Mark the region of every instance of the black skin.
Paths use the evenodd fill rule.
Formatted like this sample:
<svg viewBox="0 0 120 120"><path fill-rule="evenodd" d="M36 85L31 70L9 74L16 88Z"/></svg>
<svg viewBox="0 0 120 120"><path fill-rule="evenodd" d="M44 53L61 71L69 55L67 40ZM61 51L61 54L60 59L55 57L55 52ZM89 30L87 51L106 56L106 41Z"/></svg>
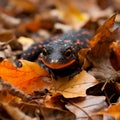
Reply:
<svg viewBox="0 0 120 120"><path fill-rule="evenodd" d="M41 43L36 43L31 46L28 50L24 51L21 57L24 59L31 61L37 61L41 66L47 68L48 71L56 76L72 76L81 71L81 65L78 59L78 53L80 49L89 47L89 41L92 37L90 33L88 31L81 29L83 30L75 31L71 31L65 34L58 35L50 38L50 39L45 40Z"/></svg>

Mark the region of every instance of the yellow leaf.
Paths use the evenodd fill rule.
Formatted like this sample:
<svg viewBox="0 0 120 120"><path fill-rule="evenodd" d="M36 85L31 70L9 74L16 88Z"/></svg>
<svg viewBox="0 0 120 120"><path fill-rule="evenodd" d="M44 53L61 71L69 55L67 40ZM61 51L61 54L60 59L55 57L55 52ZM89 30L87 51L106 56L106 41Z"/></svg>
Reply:
<svg viewBox="0 0 120 120"><path fill-rule="evenodd" d="M65 98L69 98L80 97L80 96L82 97L86 96L86 92L87 88L88 88L96 84L97 83L96 79L85 71L80 72L82 73L76 75L74 78L69 80L69 78L67 77L63 79L58 79L60 80L55 81L56 91L57 92L61 93Z"/></svg>

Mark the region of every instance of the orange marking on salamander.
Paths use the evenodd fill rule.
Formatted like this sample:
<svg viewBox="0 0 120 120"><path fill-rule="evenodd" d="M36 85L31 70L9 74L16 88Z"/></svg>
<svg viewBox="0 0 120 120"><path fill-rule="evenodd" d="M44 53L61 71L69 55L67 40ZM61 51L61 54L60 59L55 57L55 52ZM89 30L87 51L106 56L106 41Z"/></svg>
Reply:
<svg viewBox="0 0 120 120"><path fill-rule="evenodd" d="M70 61L69 62L64 64L56 63L50 63L50 64L45 62L43 59L40 60L48 67L52 69L61 69L67 67L71 65L75 62L75 59Z"/></svg>

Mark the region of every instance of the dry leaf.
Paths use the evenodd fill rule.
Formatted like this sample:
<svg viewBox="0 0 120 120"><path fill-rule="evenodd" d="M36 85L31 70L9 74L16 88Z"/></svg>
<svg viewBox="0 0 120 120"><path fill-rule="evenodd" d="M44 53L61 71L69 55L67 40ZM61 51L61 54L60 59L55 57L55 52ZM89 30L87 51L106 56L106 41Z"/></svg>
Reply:
<svg viewBox="0 0 120 120"><path fill-rule="evenodd" d="M31 22L21 24L17 29L19 32L26 31L26 30L34 32L37 32L40 28L41 26L41 22L39 21L29 21Z"/></svg>
<svg viewBox="0 0 120 120"><path fill-rule="evenodd" d="M75 5L70 3L72 2L62 0L62 2L59 0L55 2L55 3L58 8L60 12L61 14L62 12L62 17L65 22L70 25L75 29L77 30L80 29L84 24L85 26L85 24L90 18L89 14L85 13L86 12L81 12L80 10L75 7L77 6L73 6Z"/></svg>
<svg viewBox="0 0 120 120"><path fill-rule="evenodd" d="M5 60L0 63L0 75L2 79L8 82L26 93L30 93L37 90L44 89L44 88L49 86L50 84L49 78L48 77L48 73L36 63L23 60L20 62L22 62L22 66L21 68L17 68L8 61L6 60Z"/></svg>
<svg viewBox="0 0 120 120"><path fill-rule="evenodd" d="M53 93L51 96L49 95L46 96L44 103L46 107L53 108L61 109L65 109L66 99L59 93Z"/></svg>
<svg viewBox="0 0 120 120"><path fill-rule="evenodd" d="M21 11L31 13L35 12L37 10L37 6L34 5L31 1L27 0L10 0L9 3L10 5Z"/></svg>
<svg viewBox="0 0 120 120"><path fill-rule="evenodd" d="M48 18L48 16L44 18L45 17L42 18L41 16L37 15L33 18L33 20L28 21L24 23L22 23L17 27L17 31L20 32L28 31L33 32L38 32L38 30L43 29L49 30L53 29L54 25L56 21L52 18Z"/></svg>
<svg viewBox="0 0 120 120"><path fill-rule="evenodd" d="M34 119L26 115L21 111L17 108L9 105L10 104L2 103L3 107L9 115L10 115L13 120L22 120L20 119L29 120L39 120L37 119L38 118Z"/></svg>
<svg viewBox="0 0 120 120"><path fill-rule="evenodd" d="M53 108L41 107L40 109L43 116L44 120L63 120L61 119L68 120L75 120L75 115L71 112L66 110L62 110Z"/></svg>
<svg viewBox="0 0 120 120"><path fill-rule="evenodd" d="M0 33L0 42L8 43L9 42L15 39L15 36L12 30L1 30Z"/></svg>
<svg viewBox="0 0 120 120"><path fill-rule="evenodd" d="M34 40L30 38L21 36L21 37L18 38L18 42L20 42L23 46L23 50L25 50L29 48L34 42Z"/></svg>
<svg viewBox="0 0 120 120"><path fill-rule="evenodd" d="M15 18L6 14L2 13L0 15L0 21L2 24L3 25L8 28L14 27L20 24L21 22L22 21L18 18Z"/></svg>
<svg viewBox="0 0 120 120"><path fill-rule="evenodd" d="M113 27L115 20L116 14L114 15L106 21L104 21L106 22L97 29L97 33L96 34L90 42L90 45L92 49L97 49L97 51L99 49L100 50L99 46L103 47L104 48L100 48L105 51L104 49L106 48L103 46L106 41L107 50L109 48L109 44L112 44L113 41L115 41L115 38L117 35L116 36L117 30L111 31ZM102 44L102 45L99 44L103 43ZM98 51L96 52L99 53Z"/></svg>
<svg viewBox="0 0 120 120"><path fill-rule="evenodd" d="M97 33L93 38L90 43L91 47L91 51L89 52L88 57L89 61L93 64L93 68L88 72L97 78L103 81L107 80L111 81L112 79L116 80L118 74L117 74L115 70L112 66L110 60L111 49L110 47L114 41L115 41L117 36L116 36L118 31L117 30L117 29L113 31L111 31L111 27L113 26L115 18L116 15L114 15L109 19L98 29Z"/></svg>
<svg viewBox="0 0 120 120"><path fill-rule="evenodd" d="M111 59L110 59L113 66L116 70L120 70L120 47L119 42L115 42L112 44L113 52L111 56Z"/></svg>
<svg viewBox="0 0 120 120"><path fill-rule="evenodd" d="M110 115L114 117L115 119L116 120L120 120L120 103L114 105L112 105L108 108L104 110L99 111L97 114L100 114L105 115L103 114L107 115Z"/></svg>
<svg viewBox="0 0 120 120"><path fill-rule="evenodd" d="M56 81L55 82L55 86L56 92L58 92L62 94L65 98L72 98L82 96L80 97L86 96L86 89L96 84L97 84L97 83L96 79L85 71L80 72L82 73L76 75L76 76L69 80L69 78L59 79Z"/></svg>
<svg viewBox="0 0 120 120"><path fill-rule="evenodd" d="M95 113L100 110L102 110L102 109L107 107L105 100L105 97L103 96L85 96L87 97L83 97L72 99L69 100L70 104L69 103L66 105L67 109L68 109L76 115L76 119L79 120L89 120L87 119L96 120L103 120L103 117L101 116L99 116L95 117L90 115L94 113Z"/></svg>

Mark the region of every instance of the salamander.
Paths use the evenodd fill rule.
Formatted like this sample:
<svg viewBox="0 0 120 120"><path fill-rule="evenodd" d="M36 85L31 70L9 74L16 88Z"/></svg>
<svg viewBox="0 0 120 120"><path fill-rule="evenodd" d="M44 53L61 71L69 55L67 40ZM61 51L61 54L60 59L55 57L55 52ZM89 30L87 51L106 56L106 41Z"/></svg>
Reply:
<svg viewBox="0 0 120 120"><path fill-rule="evenodd" d="M80 49L89 47L89 41L92 37L92 35L87 31L83 29L82 29L78 31L73 30L67 33L54 36L48 39L44 40L42 41L44 42L39 42L35 43L29 48L25 51L23 53L21 57L24 59L31 61L33 61L37 60L38 63L42 66L48 69L48 71L50 71L56 76L64 76L71 75L75 73L77 72L75 71L80 71L81 67L81 65L78 59L78 53Z"/></svg>

